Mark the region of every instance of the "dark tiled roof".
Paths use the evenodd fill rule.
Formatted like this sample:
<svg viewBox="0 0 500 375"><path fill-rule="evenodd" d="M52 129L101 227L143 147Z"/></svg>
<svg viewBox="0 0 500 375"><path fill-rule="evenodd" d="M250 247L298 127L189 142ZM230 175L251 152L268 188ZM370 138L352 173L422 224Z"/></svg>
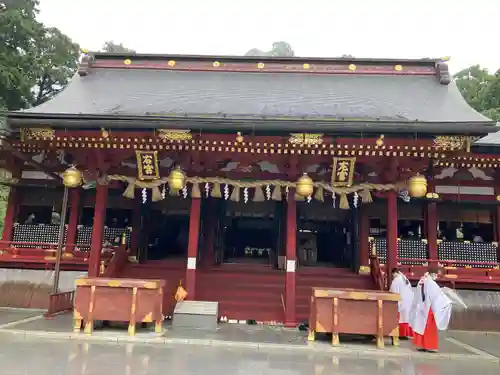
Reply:
<svg viewBox="0 0 500 375"><path fill-rule="evenodd" d="M276 116L288 118L313 117L353 120L378 120L405 122L486 122L491 121L467 105L453 82L442 86L434 76L395 75L350 75L270 73L212 72L149 70L106 69L95 68L86 76L75 76L67 88L51 100L37 107L23 111L30 114L140 116L148 115L233 117L244 116Z"/></svg>
<svg viewBox="0 0 500 375"><path fill-rule="evenodd" d="M500 146L500 122L499 124L495 129L496 132L488 134L488 135L478 140L475 144L478 146Z"/></svg>

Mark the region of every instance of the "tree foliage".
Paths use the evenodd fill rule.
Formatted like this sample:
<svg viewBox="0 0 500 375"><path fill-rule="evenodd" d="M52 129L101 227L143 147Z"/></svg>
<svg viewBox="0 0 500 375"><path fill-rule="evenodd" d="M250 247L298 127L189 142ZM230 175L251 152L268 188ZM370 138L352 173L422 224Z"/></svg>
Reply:
<svg viewBox="0 0 500 375"><path fill-rule="evenodd" d="M472 107L486 116L496 121L500 121L500 69L494 74L490 74L487 69L483 69L478 65L474 65L455 74L455 81L464 98L469 104Z"/></svg>
<svg viewBox="0 0 500 375"><path fill-rule="evenodd" d="M71 77L76 69L79 52L79 47L57 29L44 27L37 19L39 0L17 0L1 2L0 7L0 103L6 106L10 111L40 104L49 99L63 88Z"/></svg>
<svg viewBox="0 0 500 375"><path fill-rule="evenodd" d="M256 48L249 50L244 56L263 56L286 57L291 57L295 56L294 51L289 43L282 41L274 42L271 50L266 52Z"/></svg>
<svg viewBox="0 0 500 375"><path fill-rule="evenodd" d="M112 41L106 41L103 46L102 49L103 52L112 53L134 53L137 51L127 48L121 43L118 44Z"/></svg>

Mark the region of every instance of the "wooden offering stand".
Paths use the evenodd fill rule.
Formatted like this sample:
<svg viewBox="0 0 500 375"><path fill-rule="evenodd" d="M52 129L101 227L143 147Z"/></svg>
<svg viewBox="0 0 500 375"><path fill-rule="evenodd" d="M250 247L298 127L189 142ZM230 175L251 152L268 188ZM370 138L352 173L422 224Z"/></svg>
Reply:
<svg viewBox="0 0 500 375"><path fill-rule="evenodd" d="M340 289L332 290L328 289L312 288L308 341L315 341L315 332L326 333L332 333L332 345L339 345L339 333L367 335L374 335L377 339L377 348L384 348L384 336L391 336L394 347L399 345L398 308L399 295L389 292L370 290Z"/></svg>
<svg viewBox="0 0 500 375"><path fill-rule="evenodd" d="M159 333L163 332L163 316L162 311L163 291L167 282L162 280L118 279L106 278L81 278L76 281L76 290L74 312L74 332L80 332L83 322L85 334L92 334L95 320L129 322L128 334L134 337L137 323L148 323L155 322L155 332Z"/></svg>

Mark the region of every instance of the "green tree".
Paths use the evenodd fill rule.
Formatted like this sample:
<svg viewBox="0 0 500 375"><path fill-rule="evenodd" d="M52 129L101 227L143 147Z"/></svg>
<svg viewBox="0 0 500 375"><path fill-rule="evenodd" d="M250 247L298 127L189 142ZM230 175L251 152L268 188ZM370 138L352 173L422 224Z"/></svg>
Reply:
<svg viewBox="0 0 500 375"><path fill-rule="evenodd" d="M16 0L2 2L0 6L0 103L6 106L10 110L14 110L40 104L49 99L63 88L76 70L78 55L78 46L56 28L47 28L37 20L39 0Z"/></svg>
<svg viewBox="0 0 500 375"><path fill-rule="evenodd" d="M33 71L35 67L36 55L36 43L39 39L42 32L40 25L36 20L36 16L38 12L38 0L19 0L15 1L4 2L0 8L0 103L4 104L9 109L16 109L23 108L28 106L31 98L31 90L34 84L34 78Z"/></svg>
<svg viewBox="0 0 500 375"><path fill-rule="evenodd" d="M256 48L249 50L244 56L264 56L287 57L291 57L295 56L294 51L289 43L283 41L273 42L272 49L269 51L265 52Z"/></svg>
<svg viewBox="0 0 500 375"><path fill-rule="evenodd" d="M80 53L78 44L73 43L71 39L62 33L56 28L46 28L37 46L36 75L36 84L32 92L32 97L31 104L35 106L47 101L63 89L76 71Z"/></svg>
<svg viewBox="0 0 500 375"><path fill-rule="evenodd" d="M455 81L462 95L469 105L486 116L496 121L500 121L500 69L494 74L490 74L487 69L483 69L478 65L474 65L455 74Z"/></svg>
<svg viewBox="0 0 500 375"><path fill-rule="evenodd" d="M121 43L118 44L112 41L106 41L103 46L102 49L103 52L112 53L136 53L136 51L131 49L127 48Z"/></svg>

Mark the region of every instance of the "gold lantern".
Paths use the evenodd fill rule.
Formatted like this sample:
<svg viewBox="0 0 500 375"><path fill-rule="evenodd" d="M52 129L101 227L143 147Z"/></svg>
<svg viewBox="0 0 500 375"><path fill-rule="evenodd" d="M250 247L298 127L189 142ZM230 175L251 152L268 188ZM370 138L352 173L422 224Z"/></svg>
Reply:
<svg viewBox="0 0 500 375"><path fill-rule="evenodd" d="M182 170L178 167L171 171L167 179L168 179L168 184L170 188L171 189L176 191L180 190L184 188L186 179L185 175Z"/></svg>
<svg viewBox="0 0 500 375"><path fill-rule="evenodd" d="M241 143L244 141L244 138L241 132L237 132L236 141L236 142Z"/></svg>
<svg viewBox="0 0 500 375"><path fill-rule="evenodd" d="M314 187L313 186L313 181L305 172L298 180L296 186L296 193L304 197L308 197L312 195Z"/></svg>
<svg viewBox="0 0 500 375"><path fill-rule="evenodd" d="M80 186L82 183L82 175L80 171L76 168L73 166L64 171L62 175L63 183L66 187L70 188L74 188Z"/></svg>
<svg viewBox="0 0 500 375"><path fill-rule="evenodd" d="M425 176L418 175L411 177L408 181L408 191L410 196L416 198L421 198L426 196L427 190L427 180Z"/></svg>

